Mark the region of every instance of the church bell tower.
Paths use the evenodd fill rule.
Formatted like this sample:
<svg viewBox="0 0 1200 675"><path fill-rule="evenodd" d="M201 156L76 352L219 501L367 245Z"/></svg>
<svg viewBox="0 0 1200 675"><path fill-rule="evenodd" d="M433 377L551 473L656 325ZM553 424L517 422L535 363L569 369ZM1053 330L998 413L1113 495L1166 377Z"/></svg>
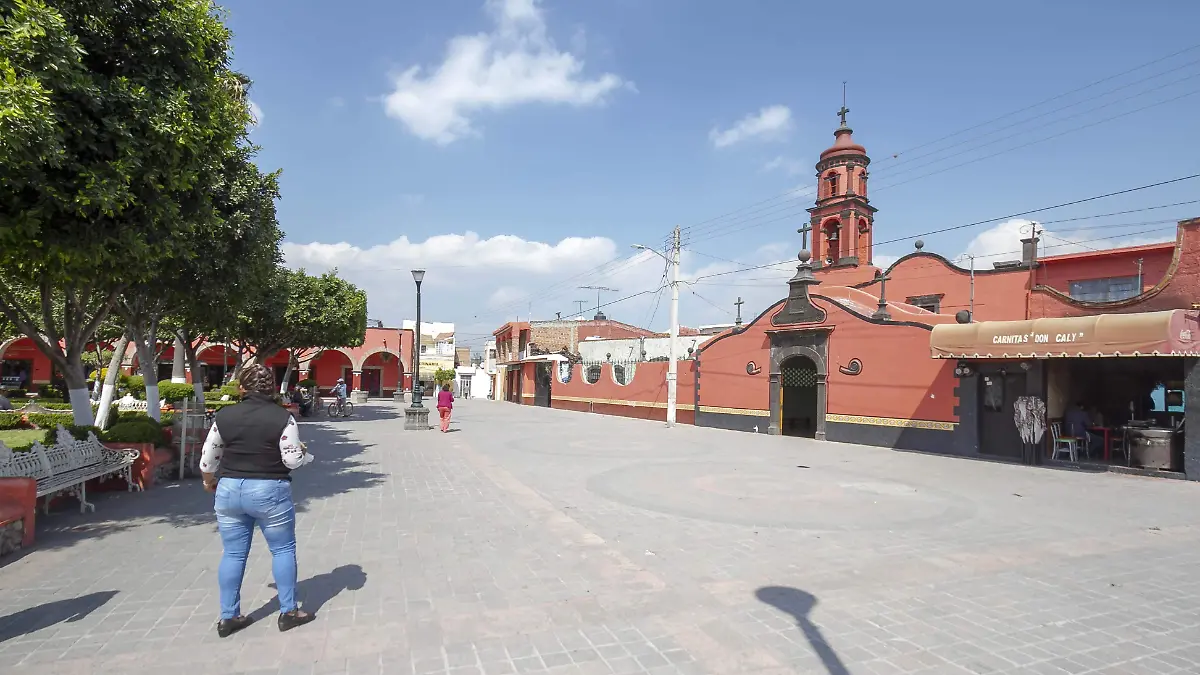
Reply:
<svg viewBox="0 0 1200 675"><path fill-rule="evenodd" d="M870 160L864 147L854 142L851 129L845 120L849 110L844 104L838 113L842 124L834 131L835 139L833 145L822 153L816 166L817 194L815 206L808 209L810 216L809 225L800 231L806 234L811 231L813 240L812 253L814 266L819 268L846 267L872 264L873 221L876 209L870 205L867 195L868 167Z"/></svg>

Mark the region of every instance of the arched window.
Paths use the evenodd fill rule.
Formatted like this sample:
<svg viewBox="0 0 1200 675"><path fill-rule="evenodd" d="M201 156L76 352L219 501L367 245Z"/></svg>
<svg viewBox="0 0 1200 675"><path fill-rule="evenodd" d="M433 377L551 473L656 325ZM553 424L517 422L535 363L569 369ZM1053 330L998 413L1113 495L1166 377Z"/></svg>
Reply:
<svg viewBox="0 0 1200 675"><path fill-rule="evenodd" d="M839 184L839 174L835 171L831 171L826 175L827 189L827 196L835 196L838 194Z"/></svg>
<svg viewBox="0 0 1200 675"><path fill-rule="evenodd" d="M868 174L866 170L862 170L859 174L859 193L864 196L867 192L867 186Z"/></svg>
<svg viewBox="0 0 1200 675"><path fill-rule="evenodd" d="M592 365L587 367L585 375L585 379L588 384L594 384L598 382L601 376L601 365Z"/></svg>
<svg viewBox="0 0 1200 675"><path fill-rule="evenodd" d="M840 253L842 245L840 241L841 237L840 226L838 220L830 220L823 226L823 230L825 243L825 258L824 262L831 262L836 263L840 258Z"/></svg>

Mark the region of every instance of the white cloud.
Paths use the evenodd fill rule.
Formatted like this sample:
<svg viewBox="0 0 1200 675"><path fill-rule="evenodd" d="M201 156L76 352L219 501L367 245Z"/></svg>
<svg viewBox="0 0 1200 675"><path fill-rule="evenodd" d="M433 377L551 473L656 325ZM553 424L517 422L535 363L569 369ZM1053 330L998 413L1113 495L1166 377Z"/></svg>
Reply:
<svg viewBox="0 0 1200 675"><path fill-rule="evenodd" d="M1132 233L1113 233L1111 227L1084 224L1069 230L1052 230L1040 226L1039 256L1049 256L1171 241L1176 234L1165 226L1160 233L1142 230ZM976 235L968 244L957 260L964 261L971 255L976 256L976 266L990 268L993 263L1020 259L1022 247L1020 239L1029 237L1033 221L1025 219L1013 219L998 224Z"/></svg>
<svg viewBox="0 0 1200 675"><path fill-rule="evenodd" d="M517 319L551 319L559 312L565 319L577 314L576 300L586 301L582 313L589 318L595 313L596 291L579 289L586 285L608 286L619 290L601 293L602 310L613 319L666 332L669 313L670 289L663 287L663 261L647 250L621 258L626 247L606 238L569 237L555 243L536 242L508 234L484 239L471 233L435 235L421 242L402 237L390 243L366 247L345 243L284 243L287 264L317 273L337 266L340 275L367 291L371 315L391 326L415 316L415 288L409 271L419 267L427 270L422 287L422 319L455 322L461 343L478 347L500 324ZM795 243L766 245L746 254L738 263L711 260L685 249L682 254L681 280L697 283L680 286L680 323L687 326L732 322L737 298L743 298L742 316L747 322L787 294L786 280L795 272L795 262L733 274L719 274L787 258ZM634 295L616 304L607 304Z"/></svg>
<svg viewBox="0 0 1200 675"><path fill-rule="evenodd" d="M260 106L255 102L253 100L247 99L252 118L252 126L256 127L260 125L264 119L264 115Z"/></svg>
<svg viewBox="0 0 1200 675"><path fill-rule="evenodd" d="M883 254L874 254L872 262L877 267L881 269L886 270L898 260L899 256Z"/></svg>
<svg viewBox="0 0 1200 675"><path fill-rule="evenodd" d="M806 170L805 164L798 160L782 156L777 156L763 165L762 172L782 171L788 175L796 175L802 173Z"/></svg>
<svg viewBox="0 0 1200 675"><path fill-rule="evenodd" d="M748 114L725 131L714 127L709 133L709 137L714 146L718 148L727 147L747 140L775 140L783 138L792 127L792 114L789 108L783 105L775 105L762 108L756 113Z"/></svg>
<svg viewBox="0 0 1200 675"><path fill-rule="evenodd" d="M540 0L487 0L486 7L494 22L491 32L457 36L448 41L443 62L428 71L414 65L395 77L393 91L384 97L385 113L399 120L417 137L444 145L478 133L470 117L485 110L501 110L530 103L556 103L583 107L601 104L617 89L632 85L616 74L606 73L593 78L584 75L584 61L573 52L559 50L548 35ZM578 47L584 43L577 37L573 43Z"/></svg>
<svg viewBox="0 0 1200 675"><path fill-rule="evenodd" d="M400 201L406 206L411 207L415 207L424 203L424 195L415 193L403 193L399 195Z"/></svg>

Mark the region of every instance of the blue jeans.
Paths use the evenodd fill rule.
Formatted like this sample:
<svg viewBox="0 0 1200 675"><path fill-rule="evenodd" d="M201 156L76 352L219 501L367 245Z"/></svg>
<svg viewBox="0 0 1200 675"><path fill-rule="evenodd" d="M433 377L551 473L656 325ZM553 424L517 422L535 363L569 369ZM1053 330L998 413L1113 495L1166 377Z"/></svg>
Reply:
<svg viewBox="0 0 1200 675"><path fill-rule="evenodd" d="M285 613L297 609L296 596L297 574L295 523L295 509L292 499L290 480L277 480L221 478L216 489L215 510L224 551L218 570L222 620L241 616L240 592L255 526L259 527L272 555L272 567L280 604L280 611Z"/></svg>

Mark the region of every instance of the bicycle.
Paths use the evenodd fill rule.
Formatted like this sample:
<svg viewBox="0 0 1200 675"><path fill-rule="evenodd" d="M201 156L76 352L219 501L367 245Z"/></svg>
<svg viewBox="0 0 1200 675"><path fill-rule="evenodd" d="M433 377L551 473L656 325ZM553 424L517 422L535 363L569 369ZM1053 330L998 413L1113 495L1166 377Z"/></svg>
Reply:
<svg viewBox="0 0 1200 675"><path fill-rule="evenodd" d="M327 409L328 415L331 417L350 417L353 413L353 404L347 400L345 401L336 401L330 404Z"/></svg>

